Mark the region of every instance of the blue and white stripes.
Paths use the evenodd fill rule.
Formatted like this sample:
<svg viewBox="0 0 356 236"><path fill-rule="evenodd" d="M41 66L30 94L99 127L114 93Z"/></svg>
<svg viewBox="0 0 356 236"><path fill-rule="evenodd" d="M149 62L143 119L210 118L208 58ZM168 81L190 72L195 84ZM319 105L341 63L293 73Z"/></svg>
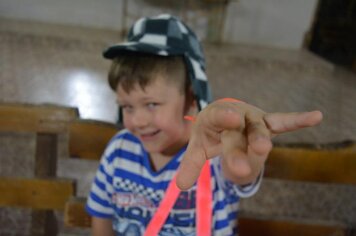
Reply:
<svg viewBox="0 0 356 236"><path fill-rule="evenodd" d="M157 172L153 171L150 165L148 155L139 141L139 140L126 130L123 130L114 137L108 145L102 158L88 198L86 209L90 215L101 218L109 218L113 219L113 227L119 235L123 234L130 229L135 229L140 235L144 230L163 197L166 189L169 183L175 174L184 153L185 149L184 147L167 165ZM239 197L249 196L255 192L259 186L260 178L255 184L241 188L224 179L221 170L219 158L215 158L210 161L212 177L211 181L213 189L213 235L236 235L237 229L237 218L239 201ZM189 190L181 193L166 222L162 230L162 235L195 235L195 186Z"/></svg>

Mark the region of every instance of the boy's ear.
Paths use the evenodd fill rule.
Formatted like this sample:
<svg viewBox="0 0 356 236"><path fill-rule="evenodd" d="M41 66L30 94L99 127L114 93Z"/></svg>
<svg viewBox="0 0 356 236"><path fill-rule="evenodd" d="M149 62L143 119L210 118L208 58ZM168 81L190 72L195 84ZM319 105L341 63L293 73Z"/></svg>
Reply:
<svg viewBox="0 0 356 236"><path fill-rule="evenodd" d="M195 99L193 99L193 101L191 103L186 115L196 115L198 112L198 108L197 103Z"/></svg>
<svg viewBox="0 0 356 236"><path fill-rule="evenodd" d="M186 95L185 102L184 116L185 115L196 115L194 114L198 113L198 105L194 95L192 89L189 89L189 90Z"/></svg>

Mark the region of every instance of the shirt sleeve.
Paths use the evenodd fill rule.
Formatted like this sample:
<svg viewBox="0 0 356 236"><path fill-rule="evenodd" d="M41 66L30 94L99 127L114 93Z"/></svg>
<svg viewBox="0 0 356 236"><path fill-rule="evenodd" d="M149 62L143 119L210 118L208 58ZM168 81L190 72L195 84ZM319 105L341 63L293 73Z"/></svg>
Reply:
<svg viewBox="0 0 356 236"><path fill-rule="evenodd" d="M212 163L214 170L217 183L227 193L237 195L238 197L245 198L249 197L255 194L258 190L261 184L263 178L264 168L261 171L261 172L254 182L251 183L246 185L241 186L236 184L229 180L224 177L221 166L221 161L220 163L221 158L217 157L212 160Z"/></svg>
<svg viewBox="0 0 356 236"><path fill-rule="evenodd" d="M112 206L113 182L113 176L114 168L112 164L115 158L116 143L113 139L108 145L102 157L90 190L87 200L86 207L86 211L92 216L103 218L111 218L114 213Z"/></svg>

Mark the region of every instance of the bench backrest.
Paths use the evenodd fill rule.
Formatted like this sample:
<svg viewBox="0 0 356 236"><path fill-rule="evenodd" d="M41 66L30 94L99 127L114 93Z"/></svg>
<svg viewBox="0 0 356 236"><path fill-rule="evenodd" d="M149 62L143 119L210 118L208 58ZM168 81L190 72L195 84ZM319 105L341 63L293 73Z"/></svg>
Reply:
<svg viewBox="0 0 356 236"><path fill-rule="evenodd" d="M322 148L300 147L275 147L271 152L266 163L265 170L265 177L287 180L325 183L348 184L356 184L356 144L352 142L345 142L343 143L326 145Z"/></svg>
<svg viewBox="0 0 356 236"><path fill-rule="evenodd" d="M71 157L76 157L84 159L99 160L104 151L106 146L112 137L118 132L120 128L113 124L100 121L86 120L82 120L78 119L73 121L69 123L69 153Z"/></svg>
<svg viewBox="0 0 356 236"><path fill-rule="evenodd" d="M32 178L10 177L0 177L0 207L17 207L46 210L63 210L66 203L70 197L75 195L75 181L73 180L53 178Z"/></svg>
<svg viewBox="0 0 356 236"><path fill-rule="evenodd" d="M52 105L36 105L16 103L11 104L7 103L0 103L0 131L7 131L22 132L26 131L33 132L39 132L54 133L63 132L64 124L65 123L78 118L80 114L76 108Z"/></svg>

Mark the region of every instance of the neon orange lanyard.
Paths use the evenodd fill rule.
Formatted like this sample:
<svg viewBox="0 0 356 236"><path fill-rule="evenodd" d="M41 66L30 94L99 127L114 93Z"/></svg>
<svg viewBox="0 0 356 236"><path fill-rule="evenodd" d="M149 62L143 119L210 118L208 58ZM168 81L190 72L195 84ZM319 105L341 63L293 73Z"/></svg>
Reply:
<svg viewBox="0 0 356 236"><path fill-rule="evenodd" d="M211 236L212 212L212 199L211 182L211 178L210 165L208 160L204 165L197 182L196 205L196 224L197 236ZM166 193L157 210L155 214L149 223L143 236L154 236L158 235L166 220L178 197L181 191L176 185L176 175L171 181L166 191Z"/></svg>

